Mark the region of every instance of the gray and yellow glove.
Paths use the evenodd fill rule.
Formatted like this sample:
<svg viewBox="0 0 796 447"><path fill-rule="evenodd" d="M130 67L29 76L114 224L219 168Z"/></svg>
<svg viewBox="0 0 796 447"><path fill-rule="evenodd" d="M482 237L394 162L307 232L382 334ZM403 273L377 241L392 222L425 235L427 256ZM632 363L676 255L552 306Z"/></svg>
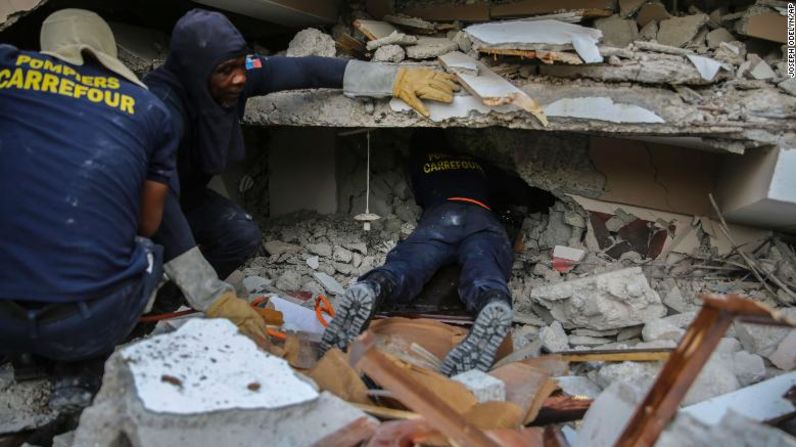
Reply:
<svg viewBox="0 0 796 447"><path fill-rule="evenodd" d="M455 79L453 75L430 69L422 68L399 68L393 86L393 96L402 100L425 117L429 117L430 113L420 99L424 99L447 103L451 103L453 99L453 92L459 90L459 86L455 83Z"/></svg>
<svg viewBox="0 0 796 447"><path fill-rule="evenodd" d="M459 90L459 86L455 82L453 76L433 69L418 67L400 67L396 65L355 61L350 61L346 67L343 82L344 92L347 96L358 97L386 97L393 96L404 101L423 116L428 117L430 113L420 99L425 99L449 103L453 101L453 92Z"/></svg>
<svg viewBox="0 0 796 447"><path fill-rule="evenodd" d="M267 345L268 340L266 324L263 318L244 300L236 296L234 289L231 285L219 279L215 271L201 253L197 246L176 257L164 265L165 274L180 288L189 304L195 309L204 312L207 316L217 318L226 318L236 325L243 334L248 336L261 346Z"/></svg>

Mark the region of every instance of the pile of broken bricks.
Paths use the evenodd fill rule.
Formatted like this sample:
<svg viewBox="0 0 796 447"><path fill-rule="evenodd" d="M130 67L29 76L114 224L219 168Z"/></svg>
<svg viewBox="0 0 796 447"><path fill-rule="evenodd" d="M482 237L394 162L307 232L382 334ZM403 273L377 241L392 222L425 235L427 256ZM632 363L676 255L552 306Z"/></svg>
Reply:
<svg viewBox="0 0 796 447"><path fill-rule="evenodd" d="M671 86L689 102L704 102L705 98L690 87L725 85L744 90L778 86L790 95L796 95L796 82L788 76L786 60L786 1L762 0L750 7L731 10L723 6L707 13L692 6L688 11L669 11L661 2L650 0L596 1L572 1L563 6L553 2L518 1L491 5L486 2L440 2L430 5L414 2L400 8L390 1L369 1L364 5L353 2L352 27L338 25L334 31L338 51L361 59L395 63L411 61L423 64L436 63L458 77L467 92L456 97L453 105L431 105L432 119L437 122L471 113L507 113L523 110L532 114L544 126L548 117L599 119L617 122L662 123L661 117L641 105L614 103L610 98L592 98L588 105L567 97L541 107L521 87L534 79L549 78L589 79L607 82L627 82ZM409 111L408 106L395 99L391 104L392 111Z"/></svg>
<svg viewBox="0 0 796 447"><path fill-rule="evenodd" d="M55 437L53 446L152 446L199 445L349 446L459 445L464 446L713 446L735 436L734 446L794 445L796 438L761 422L781 420L796 415L796 371L768 379L745 388L693 403L696 389L715 358L726 354L724 332L743 330L754 342L771 344L784 333L793 338L796 321L787 314L734 295L703 295L704 306L676 348L602 351L575 351L518 359L508 338L498 352L498 361L489 372L471 371L448 378L435 371L447 352L466 335L467 329L430 320L398 318L376 319L345 353L335 348L320 356L316 335L295 332L284 344L261 349L225 320L191 318L176 330L123 346L108 360L102 387L91 406L83 411L76 430ZM663 370L652 373L646 386L621 376L602 391L587 378L572 373L595 365L622 366L631 361ZM790 346L791 361L796 355L796 349Z"/></svg>

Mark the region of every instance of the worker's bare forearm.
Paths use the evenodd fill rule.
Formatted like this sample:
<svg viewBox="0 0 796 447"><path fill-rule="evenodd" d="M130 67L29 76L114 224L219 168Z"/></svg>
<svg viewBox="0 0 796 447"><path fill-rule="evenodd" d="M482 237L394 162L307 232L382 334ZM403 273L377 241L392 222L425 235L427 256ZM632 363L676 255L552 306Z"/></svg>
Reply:
<svg viewBox="0 0 796 447"><path fill-rule="evenodd" d="M146 180L142 190L141 199L139 221L138 232L140 236L150 237L157 231L162 219L165 200L168 192L168 186L162 183L150 180Z"/></svg>

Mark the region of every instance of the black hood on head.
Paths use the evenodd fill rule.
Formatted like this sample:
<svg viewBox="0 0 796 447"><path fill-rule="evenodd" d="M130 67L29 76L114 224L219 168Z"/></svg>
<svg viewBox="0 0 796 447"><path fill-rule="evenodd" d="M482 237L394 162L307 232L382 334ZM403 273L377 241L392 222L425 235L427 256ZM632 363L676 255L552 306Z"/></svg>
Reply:
<svg viewBox="0 0 796 447"><path fill-rule="evenodd" d="M232 162L242 160L245 154L237 107L224 108L213 99L209 90L210 75L219 63L245 54L247 46L243 36L223 14L201 9L193 9L177 21L171 36L170 52L165 64L148 75L144 80L156 92L166 86L180 98L185 113L184 123L188 131L180 147L186 151L192 165L197 164L202 173L209 175L219 174Z"/></svg>

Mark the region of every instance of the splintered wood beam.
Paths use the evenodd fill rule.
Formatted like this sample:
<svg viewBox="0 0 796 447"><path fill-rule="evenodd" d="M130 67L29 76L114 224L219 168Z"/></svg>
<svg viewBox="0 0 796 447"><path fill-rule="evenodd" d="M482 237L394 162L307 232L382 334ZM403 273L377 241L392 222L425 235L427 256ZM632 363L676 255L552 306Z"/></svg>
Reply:
<svg viewBox="0 0 796 447"><path fill-rule="evenodd" d="M664 361L668 359L673 351L672 349L649 349L645 350L608 350L600 351L596 350L592 351L571 351L557 352L556 355L560 355L563 360L575 363L592 362L612 362L635 361L639 362L648 361Z"/></svg>
<svg viewBox="0 0 796 447"><path fill-rule="evenodd" d="M440 398L423 384L407 374L388 356L375 349L375 341L373 335L367 332L362 336L356 339L351 349L351 361L359 369L384 388L392 392L395 397L410 409L422 415L434 427L458 445L480 447L500 447L500 445L475 426L471 424L453 408Z"/></svg>
<svg viewBox="0 0 796 447"><path fill-rule="evenodd" d="M535 420L533 420L532 425L537 426L581 420L593 403L593 399L565 396L549 396L544 402Z"/></svg>
<svg viewBox="0 0 796 447"><path fill-rule="evenodd" d="M363 404L352 402L347 402L350 404L358 408L368 414L386 420L407 420L422 419L421 415L413 412L372 405Z"/></svg>
<svg viewBox="0 0 796 447"><path fill-rule="evenodd" d="M487 47L482 47L477 50L482 53L494 56L514 56L526 59L538 59L547 64L552 64L556 62L560 62L572 65L583 65L583 60L577 54L564 52L541 50L529 50Z"/></svg>
<svg viewBox="0 0 796 447"><path fill-rule="evenodd" d="M762 322L766 320L778 324L796 324L781 313L762 304L734 295L703 294L699 296L705 303L664 366L644 400L637 408L614 447L652 447L662 432L677 412L681 402L724 335L736 316L745 316L754 317Z"/></svg>
<svg viewBox="0 0 796 447"><path fill-rule="evenodd" d="M470 58L471 62L476 64L478 68L478 76L456 73L457 81L469 92L478 98L487 106L498 106L512 104L530 113L539 120L542 125L546 127L549 123L541 106L526 93L493 71L483 63Z"/></svg>

